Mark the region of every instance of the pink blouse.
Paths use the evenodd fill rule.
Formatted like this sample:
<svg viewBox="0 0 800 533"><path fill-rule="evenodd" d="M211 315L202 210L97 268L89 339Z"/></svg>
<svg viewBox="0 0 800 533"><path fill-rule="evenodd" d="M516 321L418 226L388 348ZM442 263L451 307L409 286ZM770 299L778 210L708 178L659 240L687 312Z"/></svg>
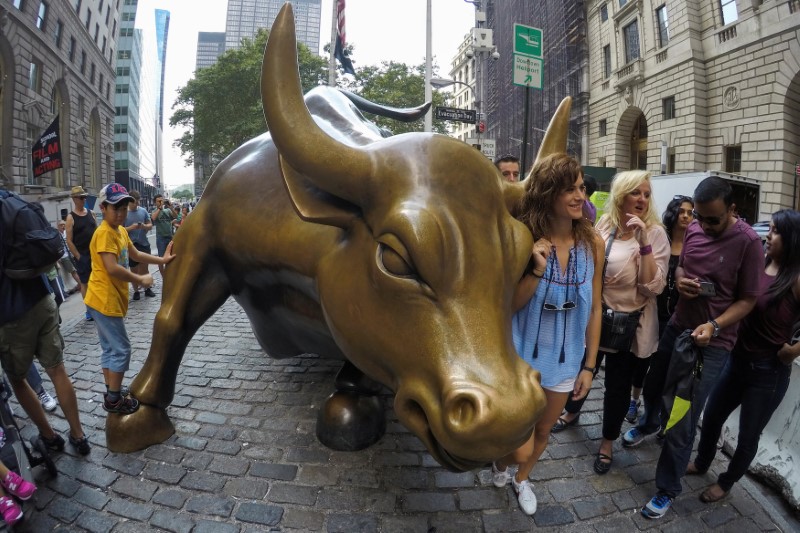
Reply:
<svg viewBox="0 0 800 533"><path fill-rule="evenodd" d="M646 358L656 351L658 343L658 318L656 298L665 288L670 252L670 245L665 229L660 225L654 225L647 229L648 238L656 264L656 273L652 281L645 284L639 284L639 267L641 260L638 243L635 238L626 240L614 239L610 252L603 287L602 300L610 308L625 312L635 311L643 308L640 325L630 351L640 358ZM607 245L612 228L608 217L604 216L597 222L596 229Z"/></svg>

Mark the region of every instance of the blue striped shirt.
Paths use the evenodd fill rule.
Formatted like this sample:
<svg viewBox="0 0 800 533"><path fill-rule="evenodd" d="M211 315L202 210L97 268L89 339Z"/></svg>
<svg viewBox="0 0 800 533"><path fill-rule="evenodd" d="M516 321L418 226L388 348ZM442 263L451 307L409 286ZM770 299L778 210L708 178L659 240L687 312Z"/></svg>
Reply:
<svg viewBox="0 0 800 533"><path fill-rule="evenodd" d="M594 260L587 245L580 245L571 248L566 271L564 275L555 252L550 254L544 274L531 300L514 315L512 322L513 341L518 354L535 369L541 373L543 387L551 387L568 379L574 379L580 370L585 347L585 335L592 304L592 281L594 273ZM566 302L575 302L575 308L563 310L545 310L545 303L561 308Z"/></svg>

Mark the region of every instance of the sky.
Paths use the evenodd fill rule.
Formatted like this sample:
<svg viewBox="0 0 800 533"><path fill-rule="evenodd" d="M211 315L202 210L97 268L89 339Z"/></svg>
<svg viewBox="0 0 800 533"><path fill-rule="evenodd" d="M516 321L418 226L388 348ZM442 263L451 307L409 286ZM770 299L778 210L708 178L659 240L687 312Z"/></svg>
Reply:
<svg viewBox="0 0 800 533"><path fill-rule="evenodd" d="M170 128L168 122L179 88L185 86L194 75L198 32L225 32L227 0L204 0L200 2L184 0L141 0L140 9L145 6L170 10L170 24L167 50L164 101L165 127L163 140L164 166L162 178L167 188L193 182L193 169L185 165L178 148L173 147L174 141L181 136L183 130ZM357 68L390 60L420 65L425 60L426 0L346 0L346 41L355 47L352 58ZM432 0L432 47L435 65L439 66L439 77L449 77L449 62L474 23L474 5L463 0ZM322 0L321 47L330 39L332 7L333 0Z"/></svg>

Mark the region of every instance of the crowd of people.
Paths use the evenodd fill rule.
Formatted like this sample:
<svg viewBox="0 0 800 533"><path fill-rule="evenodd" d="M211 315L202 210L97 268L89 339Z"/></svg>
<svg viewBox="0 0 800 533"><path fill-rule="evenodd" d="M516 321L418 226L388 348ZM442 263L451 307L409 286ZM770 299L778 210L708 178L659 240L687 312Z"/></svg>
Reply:
<svg viewBox="0 0 800 533"><path fill-rule="evenodd" d="M139 205L140 197L137 191L129 192L118 183L110 183L101 189L97 200L100 216L85 205L89 194L80 186L72 187L73 209L56 225L64 244L64 252L57 265L64 275L72 277L76 287L68 292L54 265L46 273L26 279L16 279L0 274L0 357L3 373L22 408L39 431L39 438L49 451L63 451L67 442L82 456L91 453L91 446L81 424L76 395L63 361L64 340L60 331L59 305L71 294L80 291L86 308L86 320L95 323L102 351L101 364L104 384L103 409L111 413L129 414L137 410L139 403L122 383L130 362L131 348L123 320L129 305L129 283L133 285L133 300L139 300L142 288L146 297L154 297L153 278L145 265L156 264L161 268L174 258L171 242L173 234L190 213L188 205L172 207L160 194L155 199L156 206L150 214ZM7 524L13 525L24 515L17 502L30 498L37 488L0 462L0 513ZM69 427L66 441L50 424L45 411L54 411L59 404ZM54 387L57 401L45 390L34 359L45 369ZM147 233L155 225L157 232L158 255L151 255ZM0 225L0 243L10 229Z"/></svg>
<svg viewBox="0 0 800 533"><path fill-rule="evenodd" d="M789 252L800 248L800 212L786 209L774 213L764 247L754 230L736 215L730 185L718 176L704 179L690 196L676 195L660 216L653 202L649 172L627 171L614 175L604 213L595 223L596 208L589 202L586 183L597 186L572 157L560 153L539 159L528 174L517 218L531 230L534 240L530 261L514 296L513 341L520 356L539 372L548 403L528 442L511 454L492 463L492 481L500 488L511 482L523 512L534 515L538 502L528 477L547 446L548 436L580 423L580 410L603 361L605 366L602 435L592 469L601 476L613 468L613 445L619 438L623 447L635 447L655 433L662 447L655 473L656 494L642 506L641 515L652 520L664 516L682 491L681 477L706 473L715 455L724 422L741 405L740 428L735 452L727 470L699 496L707 504L724 499L756 456L760 436L788 389L792 361L800 355L800 342L795 342L800 315L800 254ZM520 163L511 155L495 161L501 178L517 182ZM705 409L696 459L689 461L700 417ZM634 426L622 433L625 420Z"/></svg>
<svg viewBox="0 0 800 533"><path fill-rule="evenodd" d="M786 209L774 213L764 249L752 227L736 217L730 186L719 177L706 178L690 196L676 195L661 216L652 200L650 173L643 171L620 172L611 181L609 198L600 217L588 198L598 185L570 155L556 154L538 159L528 175L517 217L535 237L529 261L513 297L512 338L519 356L540 373L547 404L528 441L510 454L492 462L492 481L499 488L511 483L523 512L534 515L538 502L529 477L548 445L549 435L579 424L581 408L604 361L603 431L593 468L601 476L613 469L613 445L621 436L622 446L635 447L653 433L663 443L655 474L657 492L640 510L649 519L662 517L682 491L681 477L706 473L713 461L723 424L736 407L742 406L737 448L727 470L700 495L706 504L723 499L746 471L757 452L760 435L787 391L792 362L800 353L800 343L792 343L800 314L800 254L789 252L800 248L800 212ZM57 225L67 248L59 263L65 274L73 278L86 306L86 319L95 323L102 350L103 408L109 413L132 414L140 404L123 383L132 353L124 323L132 287L132 301L155 296L148 263L163 269L173 259L172 236L190 214L189 206L173 206L159 194L151 213L141 207L139 194L113 182L102 188L98 198L100 217L86 207L87 193L78 185L70 191L75 208ZM75 392L63 364L64 342L59 329L58 288L50 275L17 281L0 275L0 360L10 385L49 450L62 451L67 441L50 426L45 411L55 409L56 401L43 389L34 359L47 371L69 427L68 442L81 455L92 451L81 425ZM36 489L0 463L0 513L10 524L22 517L18 506L6 493L24 500ZM501 178L516 182L520 177L519 160L506 155L495 162ZM690 461L700 415L706 408L697 455ZM152 255L146 233L155 227L157 254ZM625 420L634 426L622 433Z"/></svg>

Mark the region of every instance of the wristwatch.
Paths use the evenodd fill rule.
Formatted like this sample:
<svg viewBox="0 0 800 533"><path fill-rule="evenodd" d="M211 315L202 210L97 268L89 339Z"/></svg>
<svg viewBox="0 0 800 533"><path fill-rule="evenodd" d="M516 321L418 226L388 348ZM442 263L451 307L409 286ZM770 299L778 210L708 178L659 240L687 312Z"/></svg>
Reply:
<svg viewBox="0 0 800 533"><path fill-rule="evenodd" d="M718 336L720 332L720 327L716 321L714 320L710 320L707 322L712 325L714 329L713 330L712 337L714 338L718 337Z"/></svg>

